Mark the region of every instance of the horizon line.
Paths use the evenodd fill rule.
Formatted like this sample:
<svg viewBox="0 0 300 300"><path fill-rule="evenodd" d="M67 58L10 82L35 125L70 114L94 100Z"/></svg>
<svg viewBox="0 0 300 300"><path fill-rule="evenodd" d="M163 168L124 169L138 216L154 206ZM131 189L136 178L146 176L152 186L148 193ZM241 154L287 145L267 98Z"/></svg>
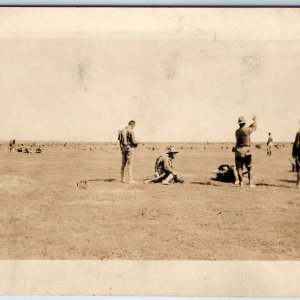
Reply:
<svg viewBox="0 0 300 300"><path fill-rule="evenodd" d="M116 141L101 141L83 140L79 141L69 140L46 140L40 139L42 140L36 139L27 139L29 140L23 139L15 139L17 143L18 142L25 142L38 143L45 142L50 143L48 142L57 143L110 143L117 144L120 142ZM203 144L212 143L222 143L227 144L225 143L231 144L236 142L234 141L141 141L137 142L140 144L155 143L162 143L160 144L167 143L171 143L169 144L176 143L205 143ZM274 144L279 143L291 143L295 142L291 140L289 141L279 141L273 142ZM259 140L257 141L251 141L251 144L260 143L266 143L268 142L264 140L264 141ZM14 139L2 139L4 140L0 140L0 144L4 142L8 142Z"/></svg>

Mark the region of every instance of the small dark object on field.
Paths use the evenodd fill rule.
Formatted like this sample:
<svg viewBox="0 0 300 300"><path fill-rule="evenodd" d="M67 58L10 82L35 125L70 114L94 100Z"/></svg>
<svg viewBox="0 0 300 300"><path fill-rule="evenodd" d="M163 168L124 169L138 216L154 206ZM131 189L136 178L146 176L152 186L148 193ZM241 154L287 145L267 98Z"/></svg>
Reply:
<svg viewBox="0 0 300 300"><path fill-rule="evenodd" d="M86 181L80 181L77 183L77 187L81 189L86 189L88 186L88 182Z"/></svg>
<svg viewBox="0 0 300 300"><path fill-rule="evenodd" d="M27 147L24 149L24 153L28 153L28 154L32 153L32 149L29 147Z"/></svg>
<svg viewBox="0 0 300 300"><path fill-rule="evenodd" d="M262 149L262 145L259 144L257 145L256 146L257 149Z"/></svg>

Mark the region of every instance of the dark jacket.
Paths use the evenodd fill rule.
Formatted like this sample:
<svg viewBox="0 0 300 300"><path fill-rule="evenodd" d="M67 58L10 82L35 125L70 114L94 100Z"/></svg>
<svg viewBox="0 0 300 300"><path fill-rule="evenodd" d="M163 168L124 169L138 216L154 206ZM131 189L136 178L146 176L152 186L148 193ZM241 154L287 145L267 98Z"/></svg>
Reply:
<svg viewBox="0 0 300 300"><path fill-rule="evenodd" d="M300 159L300 131L298 131L296 135L292 150L292 156L296 158Z"/></svg>

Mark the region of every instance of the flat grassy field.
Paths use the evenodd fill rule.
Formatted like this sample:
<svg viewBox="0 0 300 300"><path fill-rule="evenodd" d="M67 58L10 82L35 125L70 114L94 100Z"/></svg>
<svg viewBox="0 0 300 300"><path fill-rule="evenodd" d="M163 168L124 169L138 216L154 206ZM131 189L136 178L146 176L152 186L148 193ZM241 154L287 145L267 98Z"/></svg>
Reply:
<svg viewBox="0 0 300 300"><path fill-rule="evenodd" d="M40 154L10 153L6 150L0 151L0 259L96 259L173 260L177 259L204 260L300 260L300 190L295 188L296 173L291 172L291 164L288 159L291 152L291 144L275 150L272 157L267 157L265 149L255 149L253 153L256 188L251 190L247 184L242 189L229 183L222 183L212 180L214 170L222 163L233 163L234 158L230 147L185 145L176 158L176 168L186 182L169 186L157 184L144 184L143 179L152 178L155 158L164 151L164 146L158 144L153 147L142 146L136 150L134 168L135 178L141 184L133 185L119 183L120 153L117 146L109 146L91 150L73 149L63 149L54 146ZM89 183L88 189L80 189L75 185L79 180L100 179Z"/></svg>

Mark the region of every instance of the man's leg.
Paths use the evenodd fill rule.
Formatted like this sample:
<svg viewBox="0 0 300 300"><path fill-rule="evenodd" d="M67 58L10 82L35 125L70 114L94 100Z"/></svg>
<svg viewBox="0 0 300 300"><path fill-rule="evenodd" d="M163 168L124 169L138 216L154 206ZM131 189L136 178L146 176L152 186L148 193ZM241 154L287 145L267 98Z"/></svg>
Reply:
<svg viewBox="0 0 300 300"><path fill-rule="evenodd" d="M243 187L243 167L244 161L243 163L243 158L237 157L235 157L235 162L238 178L240 187Z"/></svg>
<svg viewBox="0 0 300 300"><path fill-rule="evenodd" d="M238 169L237 167L237 170L239 182L240 187L243 187L243 174L242 176L243 172L243 168L239 167Z"/></svg>
<svg viewBox="0 0 300 300"><path fill-rule="evenodd" d="M134 181L133 176L133 153L131 151L127 153L127 157L128 171L129 180L128 183L133 184L139 183L136 181Z"/></svg>
<svg viewBox="0 0 300 300"><path fill-rule="evenodd" d="M124 178L125 169L127 161L126 154L122 153L122 157L121 170L121 182L126 183L125 179Z"/></svg>
<svg viewBox="0 0 300 300"><path fill-rule="evenodd" d="M254 187L255 185L253 183L253 173L251 169L252 168L247 168L248 172L248 178L250 187Z"/></svg>
<svg viewBox="0 0 300 300"><path fill-rule="evenodd" d="M252 163L252 155L248 155L247 157L246 155L245 161L245 165L248 172L248 176L249 182L250 187L252 188L256 186L253 181L253 173L251 165Z"/></svg>
<svg viewBox="0 0 300 300"><path fill-rule="evenodd" d="M174 177L172 173L169 173L167 177L162 181L162 184L167 185L169 185L171 182L172 181L174 180Z"/></svg>
<svg viewBox="0 0 300 300"><path fill-rule="evenodd" d="M295 161L295 167L297 174L297 183L296 183L298 188L300 188L300 166L299 161L297 158Z"/></svg>
<svg viewBox="0 0 300 300"><path fill-rule="evenodd" d="M238 173L236 167L233 166L232 168L234 179L234 184L237 185L239 184L239 178Z"/></svg>

